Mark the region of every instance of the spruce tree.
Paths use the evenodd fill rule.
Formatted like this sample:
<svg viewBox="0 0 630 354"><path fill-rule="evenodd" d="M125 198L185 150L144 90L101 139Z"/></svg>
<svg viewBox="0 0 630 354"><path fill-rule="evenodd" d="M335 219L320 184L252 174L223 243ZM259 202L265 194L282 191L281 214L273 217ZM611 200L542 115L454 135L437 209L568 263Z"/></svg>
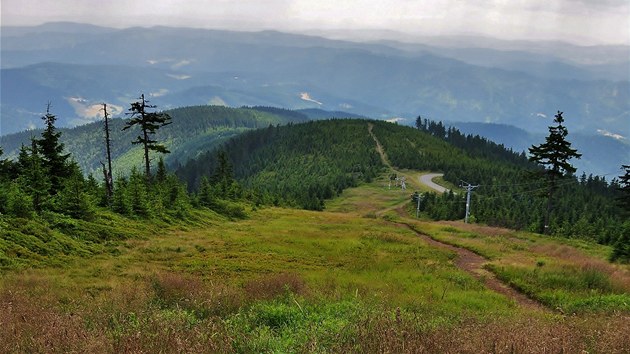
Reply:
<svg viewBox="0 0 630 354"><path fill-rule="evenodd" d="M162 183L166 181L168 174L164 160L161 156L158 161L157 169L156 174L156 180L158 183Z"/></svg>
<svg viewBox="0 0 630 354"><path fill-rule="evenodd" d="M83 176L80 168L76 162L72 161L68 166L70 175L65 181L64 186L55 197L56 201L55 205L58 211L62 213L78 219L91 219L95 214L95 205L94 198L88 192L85 180Z"/></svg>
<svg viewBox="0 0 630 354"><path fill-rule="evenodd" d="M622 170L623 168L625 172L623 176L619 176L619 186L618 191L619 189L620 194L617 199L618 202L624 211L626 215L630 214L630 165L622 165Z"/></svg>
<svg viewBox="0 0 630 354"><path fill-rule="evenodd" d="M577 150L571 148L571 143L566 138L568 134L567 128L563 125L564 121L562 116L563 112L558 111L554 119L555 125L549 126L549 134L546 138L546 142L539 145L532 145L529 149L530 156L528 160L540 164L545 168L542 174L546 184L546 191L547 203L545 213L543 232L549 235L550 215L553 208L554 194L557 190L559 181L565 177L574 173L576 170L568 161L573 158L580 158L581 154L577 153Z"/></svg>
<svg viewBox="0 0 630 354"><path fill-rule="evenodd" d="M118 176L114 183L116 192L113 196L112 201L112 210L120 214L129 216L133 215L133 209L131 199L128 192L129 186L129 182L126 178L122 176Z"/></svg>
<svg viewBox="0 0 630 354"><path fill-rule="evenodd" d="M229 158L227 154L224 150L219 150L217 153L217 166L212 177L212 181L218 190L220 198L227 199L231 197L232 188L234 183L233 170L232 164L230 163Z"/></svg>
<svg viewBox="0 0 630 354"><path fill-rule="evenodd" d="M145 100L144 94L142 94L139 101L131 103L131 107L128 114L132 117L123 129L126 130L138 124L142 134L138 136L131 144L142 144L144 149L145 176L148 181L151 177L150 168L149 150L165 154L170 152L163 144L159 144L153 137L158 129L171 123L171 117L165 113L150 112L147 110L157 107L154 105L148 105L149 101Z"/></svg>
<svg viewBox="0 0 630 354"><path fill-rule="evenodd" d="M423 117L419 116L416 118L415 125L416 129L421 130L423 130L424 125L423 124L422 118Z"/></svg>
<svg viewBox="0 0 630 354"><path fill-rule="evenodd" d="M38 150L38 141L32 137L30 148L23 145L20 150L17 163L19 172L18 183L22 190L32 197L32 206L35 211L41 211L45 203L50 197L49 191L51 188L51 176L44 165L44 161Z"/></svg>
<svg viewBox="0 0 630 354"><path fill-rule="evenodd" d="M46 113L42 118L46 126L40 137L36 142L43 160L43 164L47 171L50 178L50 194L55 195L63 186L63 180L69 176L68 161L70 154L63 154L64 144L59 142L61 132L58 132L55 126L56 116L50 113L50 104L48 104Z"/></svg>
<svg viewBox="0 0 630 354"><path fill-rule="evenodd" d="M126 192L127 192L131 206L134 215L146 218L150 217L152 214L152 207L147 183L140 172L134 167L133 167L130 174Z"/></svg>
<svg viewBox="0 0 630 354"><path fill-rule="evenodd" d="M627 220L622 226L622 233L621 235L614 244L613 251L610 258L614 261L630 262L630 220ZM623 176L619 176L619 187L620 195L617 199L622 209L623 216L627 217L630 213L630 165L621 165L625 172Z"/></svg>
<svg viewBox="0 0 630 354"><path fill-rule="evenodd" d="M17 167L15 163L8 159L0 159L0 181L5 180L9 180L14 178L17 177ZM0 149L0 158L3 154L3 150L1 146Z"/></svg>

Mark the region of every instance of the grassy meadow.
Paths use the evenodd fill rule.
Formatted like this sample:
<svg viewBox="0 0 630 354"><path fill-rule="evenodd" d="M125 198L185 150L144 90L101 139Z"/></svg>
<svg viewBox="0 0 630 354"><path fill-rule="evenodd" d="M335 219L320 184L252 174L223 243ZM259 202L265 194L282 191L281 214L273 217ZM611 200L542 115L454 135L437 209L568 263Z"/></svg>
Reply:
<svg viewBox="0 0 630 354"><path fill-rule="evenodd" d="M406 191L388 190L385 177L368 184L344 191L340 197L327 203L324 213L271 207L249 210L246 220L229 220L209 211L194 211L186 221L151 223L102 213L94 223L81 222L64 226L65 232L53 231L33 222L0 220L3 231L0 247L0 352L14 353L23 352L243 352L398 352L430 353L443 352L581 352L623 353L630 351L630 268L605 262L610 249L599 245L456 222L432 222L401 215L397 208L407 202L416 185ZM545 305L545 312L523 308L513 299L485 288L482 280L457 267L455 252L428 244L417 232L442 242L466 248L488 259L485 268L504 281ZM405 170L408 180L417 180L418 173ZM94 235L107 236L107 241L96 242Z"/></svg>

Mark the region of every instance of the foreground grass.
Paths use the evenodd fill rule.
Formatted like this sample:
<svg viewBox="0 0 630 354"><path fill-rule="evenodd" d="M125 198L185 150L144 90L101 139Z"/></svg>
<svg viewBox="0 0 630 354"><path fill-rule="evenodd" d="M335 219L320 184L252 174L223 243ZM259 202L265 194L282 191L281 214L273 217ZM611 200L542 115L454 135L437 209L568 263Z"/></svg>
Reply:
<svg viewBox="0 0 630 354"><path fill-rule="evenodd" d="M164 227L161 232L151 227L138 227L135 236L106 252L96 251L91 255L60 256L64 264L7 272L1 281L0 302L5 311L0 316L0 342L5 346L2 351L147 351L175 350L179 341L192 351L290 351L311 349L318 351L343 345L357 336L361 321L387 321L390 317L412 322L418 320L418 330L428 331L455 325L467 318L510 318L519 311L510 300L486 290L478 281L457 269L452 262L452 253L431 249L407 229L395 227L382 221L338 213L323 213L270 208L253 212L248 220L228 221L209 213L205 226L187 230L178 226Z"/></svg>
<svg viewBox="0 0 630 354"><path fill-rule="evenodd" d="M584 296L627 296L624 269L604 262L606 250L596 245L547 239L540 236L478 226L402 220L437 239L466 247L489 258L491 271L516 286L533 288L530 295L563 310L545 314L521 309L511 300L486 289L481 282L455 267L452 252L427 246L413 231L376 217L374 210L393 208L408 198L408 192L384 191L382 181L346 191L340 199L328 203L329 212L313 212L272 208L250 211L248 219L231 221L208 211L197 211L185 222L158 223L129 220L108 214L100 216L96 223L79 223L59 233L25 222L4 221L3 228L14 236L1 238L15 250L23 239L16 234L27 235L24 248L42 252L4 254L9 261L0 280L0 352L470 352L595 352L622 353L630 351L630 311L621 306L591 302L587 307L574 305ZM585 293L581 287L544 287L551 275L564 279L592 268L602 271L591 276ZM538 296L546 289L554 295L563 290L569 297L551 303ZM92 238L96 229L110 238L104 242ZM390 219L398 217L393 210L384 215Z"/></svg>

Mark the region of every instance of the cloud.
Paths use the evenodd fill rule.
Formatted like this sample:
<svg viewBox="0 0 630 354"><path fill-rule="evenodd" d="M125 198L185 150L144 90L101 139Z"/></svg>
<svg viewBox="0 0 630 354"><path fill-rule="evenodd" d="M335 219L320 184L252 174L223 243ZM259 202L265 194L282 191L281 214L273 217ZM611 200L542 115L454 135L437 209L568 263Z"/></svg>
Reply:
<svg viewBox="0 0 630 354"><path fill-rule="evenodd" d="M2 25L33 24L54 21L73 21L120 27L160 25L250 30L269 29L292 30L327 29L387 29L418 34L453 34L460 33L483 34L502 38L525 39L561 39L584 43L603 42L630 43L630 0L427 0L423 1L407 0L370 0L354 1L332 0L189 0L184 2L177 0L60 0L52 1L30 0L2 0Z"/></svg>
<svg viewBox="0 0 630 354"><path fill-rule="evenodd" d="M627 137L620 135L621 134L612 133L608 131L600 129L596 130L599 134L604 136L613 138L617 140L627 140Z"/></svg>

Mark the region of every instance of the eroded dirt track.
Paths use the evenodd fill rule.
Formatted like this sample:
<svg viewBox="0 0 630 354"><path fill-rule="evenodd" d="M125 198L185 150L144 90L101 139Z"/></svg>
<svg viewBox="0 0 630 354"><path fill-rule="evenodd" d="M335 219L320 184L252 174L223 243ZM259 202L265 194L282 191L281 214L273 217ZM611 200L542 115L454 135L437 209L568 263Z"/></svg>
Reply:
<svg viewBox="0 0 630 354"><path fill-rule="evenodd" d="M523 294L499 280L494 274L483 267L487 260L483 257L467 249L455 246L438 241L419 231L409 224L404 223L399 224L404 225L414 232L432 247L446 249L454 252L458 255L454 263L457 267L465 271L484 283L487 288L504 295L512 299L520 306L529 309L547 311L548 309L536 301L529 298Z"/></svg>

